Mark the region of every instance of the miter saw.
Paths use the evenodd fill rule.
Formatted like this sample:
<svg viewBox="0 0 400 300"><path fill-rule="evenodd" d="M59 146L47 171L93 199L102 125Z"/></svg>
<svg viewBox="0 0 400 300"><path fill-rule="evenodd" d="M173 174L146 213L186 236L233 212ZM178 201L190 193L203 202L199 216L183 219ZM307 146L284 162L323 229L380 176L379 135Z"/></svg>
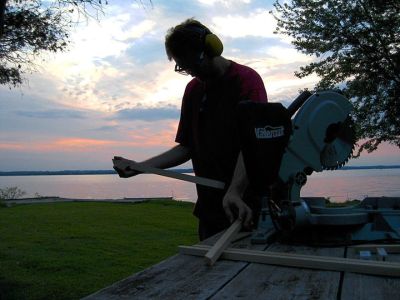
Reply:
<svg viewBox="0 0 400 300"><path fill-rule="evenodd" d="M243 102L239 104L238 116L241 147L248 177L251 185L261 198L261 208L257 231L253 234L252 241L256 243L263 243L267 241L272 222L277 233L289 240L322 244L348 244L366 241L400 241L400 200L393 198L387 198L378 203L372 199L365 199L360 205L343 208L326 208L324 198L302 198L300 194L301 188L306 184L308 176L315 172L337 169L344 165L352 154L355 142L354 126L350 115L353 108L351 103L340 93L333 91L324 91L312 93L305 91L287 109L277 103L262 104L251 102Z"/></svg>
<svg viewBox="0 0 400 300"><path fill-rule="evenodd" d="M352 244L366 242L400 242L400 198L366 198L359 205L341 208L330 208L325 206L326 198L301 197L300 191L307 181L307 177L314 172L337 169L344 165L351 156L355 142L354 125L351 118L352 104L340 93L333 91L323 91L312 93L306 91L299 95L287 109L281 103L256 103L252 101L245 101L238 104L237 128L247 175L252 189L259 197L260 201L258 226L252 237L253 243L266 243L272 232L274 236L278 235L287 241L325 245ZM220 189L225 189L225 183L211 179L188 175L166 170L159 169L132 161L128 168L147 173L152 173L192 182ZM119 157L114 157L114 161L118 162Z"/></svg>

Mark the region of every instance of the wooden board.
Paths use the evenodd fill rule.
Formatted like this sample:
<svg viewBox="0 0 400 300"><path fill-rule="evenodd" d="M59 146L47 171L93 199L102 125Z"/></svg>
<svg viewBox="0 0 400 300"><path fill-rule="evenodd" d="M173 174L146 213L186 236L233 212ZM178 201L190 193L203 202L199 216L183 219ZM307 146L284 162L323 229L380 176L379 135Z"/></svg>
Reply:
<svg viewBox="0 0 400 300"><path fill-rule="evenodd" d="M231 242L241 229L242 227L242 221L240 220L236 220L225 232L215 243L208 251L205 255L206 263L210 266L211 266L217 261L221 254L227 246L229 246Z"/></svg>
<svg viewBox="0 0 400 300"><path fill-rule="evenodd" d="M379 248L383 248L385 249L387 253L400 253L400 245L398 244L391 244L393 245L387 244L367 244L363 245L357 245L349 247L349 250L354 249L355 251L359 251L366 250L376 253L378 247Z"/></svg>
<svg viewBox="0 0 400 300"><path fill-rule="evenodd" d="M343 277L343 281L341 295L341 300L366 299L378 299L389 300L400 299L400 278L382 277L378 276L358 274L346 272ZM348 247L347 252L347 257L352 258L357 258L359 255L359 249ZM400 254L389 254L385 261L400 262ZM373 254L371 259L376 260L376 254Z"/></svg>
<svg viewBox="0 0 400 300"><path fill-rule="evenodd" d="M276 266L253 263L232 280L210 299L280 299L284 300L289 299L329 299L336 300L339 288L340 276L340 272L311 270ZM329 248L323 249L304 247L297 247L275 244L267 250L289 253L318 255L344 257L344 249L336 248Z"/></svg>
<svg viewBox="0 0 400 300"><path fill-rule="evenodd" d="M224 189L225 183L217 180L196 176L189 175L169 170L165 170L163 169L152 167L142 163L132 163L129 168L131 169L145 173L149 173L172 178L176 179L190 182L202 185L219 189Z"/></svg>
<svg viewBox="0 0 400 300"><path fill-rule="evenodd" d="M342 258L327 256L323 256L295 254L291 254L274 251L265 251L243 250L231 248L226 248L221 254L222 259L274 265L304 268L311 269L346 272L354 272L364 274L368 274L384 276L395 276L400 278L400 263L383 261L371 261L360 259ZM210 250L210 247L204 246L180 246L180 252L183 254L202 256Z"/></svg>

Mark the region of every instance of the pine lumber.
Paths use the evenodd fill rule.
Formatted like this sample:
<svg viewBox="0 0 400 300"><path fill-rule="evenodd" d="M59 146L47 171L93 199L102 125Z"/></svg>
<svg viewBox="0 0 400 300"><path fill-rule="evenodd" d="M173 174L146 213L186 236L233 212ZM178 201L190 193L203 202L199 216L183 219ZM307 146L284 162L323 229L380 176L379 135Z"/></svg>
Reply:
<svg viewBox="0 0 400 300"><path fill-rule="evenodd" d="M364 245L359 245L351 246L350 248L354 249L357 251L370 251L374 253L378 251L377 250L378 248L382 248L386 250L387 253L400 253L400 244L362 244Z"/></svg>
<svg viewBox="0 0 400 300"><path fill-rule="evenodd" d="M129 167L130 169L145 173L155 174L176 179L194 183L215 188L220 189L224 189L225 185L223 182L216 180L203 177L189 175L168 170L152 167L142 163L132 163Z"/></svg>
<svg viewBox="0 0 400 300"><path fill-rule="evenodd" d="M337 271L350 272L375 275L400 277L400 263L383 261L368 261L356 259L334 257L283 253L268 251L261 251L230 248L223 250L221 258L229 260L242 261L283 266L315 269ZM198 256L203 256L209 249L209 247L204 245L198 245L194 246L179 246L180 253Z"/></svg>
<svg viewBox="0 0 400 300"><path fill-rule="evenodd" d="M242 221L238 219L224 232L224 233L208 251L205 255L206 263L210 266L211 266L217 261L221 254L224 250L231 242L235 237L242 227Z"/></svg>

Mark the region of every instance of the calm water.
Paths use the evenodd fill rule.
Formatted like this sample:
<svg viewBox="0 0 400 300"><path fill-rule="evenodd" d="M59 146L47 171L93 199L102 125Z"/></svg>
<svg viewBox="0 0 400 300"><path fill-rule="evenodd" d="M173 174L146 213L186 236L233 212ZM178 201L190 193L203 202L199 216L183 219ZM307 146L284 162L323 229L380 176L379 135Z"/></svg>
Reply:
<svg viewBox="0 0 400 300"><path fill-rule="evenodd" d="M16 186L28 193L24 197L32 197L36 194L43 196L56 196L68 198L95 198L99 199L106 198L151 197L172 197L192 201L196 201L196 193L194 184L155 175L147 175L143 174L129 179L122 179L115 175L84 175L54 176L20 176L0 177L0 188ZM301 195L327 197L334 201L340 202L349 199L362 199L368 196L400 196L400 169L372 170L345 170L327 171L309 176L307 184L303 187Z"/></svg>

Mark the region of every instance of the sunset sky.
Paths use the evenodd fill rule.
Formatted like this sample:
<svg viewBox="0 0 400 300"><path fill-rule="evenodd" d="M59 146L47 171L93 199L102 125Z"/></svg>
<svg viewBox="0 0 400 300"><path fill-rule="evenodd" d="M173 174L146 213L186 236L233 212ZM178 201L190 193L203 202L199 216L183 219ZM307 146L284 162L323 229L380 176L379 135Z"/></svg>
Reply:
<svg viewBox="0 0 400 300"><path fill-rule="evenodd" d="M282 101L285 105L295 98L300 88L312 88L319 78L313 76L300 80L293 75L297 69L315 58L296 52L288 37L273 34L276 24L270 12L273 1L235 0L231 1L215 0L180 1L176 0L153 0L151 6L144 0L142 5L132 1L120 1L110 0L99 20L92 19L84 20L72 32L72 43L67 52L56 54L47 54L37 59L37 72L27 76L28 81L20 88L0 87L0 171L43 170L112 169L111 159L115 155L124 156L139 161L166 150L175 145L174 140L179 117L181 98L186 84L191 78L174 73L174 63L167 60L164 48L164 36L168 29L190 17L194 17L209 26L222 40L225 48L223 56L251 67L258 71L264 81L270 102ZM400 164L400 149L384 143L375 153L351 161L350 165Z"/></svg>

